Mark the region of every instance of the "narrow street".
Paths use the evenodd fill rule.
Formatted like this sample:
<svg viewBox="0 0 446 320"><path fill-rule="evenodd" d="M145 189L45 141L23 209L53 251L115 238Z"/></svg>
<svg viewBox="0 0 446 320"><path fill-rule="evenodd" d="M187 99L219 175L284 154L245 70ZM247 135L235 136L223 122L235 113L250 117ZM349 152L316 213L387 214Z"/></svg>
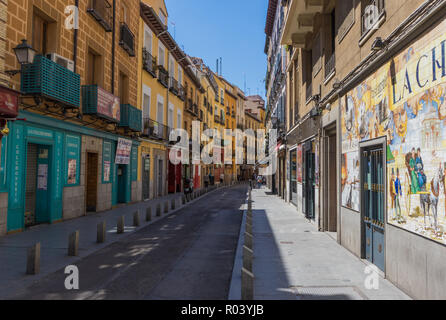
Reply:
<svg viewBox="0 0 446 320"><path fill-rule="evenodd" d="M35 283L13 299L167 299L210 299L221 300L227 298L242 217L240 208L246 198L247 186L238 186L215 191L201 198L196 202L126 237L83 259L75 265L79 268L80 290L67 291L64 286L65 276L63 268Z"/></svg>

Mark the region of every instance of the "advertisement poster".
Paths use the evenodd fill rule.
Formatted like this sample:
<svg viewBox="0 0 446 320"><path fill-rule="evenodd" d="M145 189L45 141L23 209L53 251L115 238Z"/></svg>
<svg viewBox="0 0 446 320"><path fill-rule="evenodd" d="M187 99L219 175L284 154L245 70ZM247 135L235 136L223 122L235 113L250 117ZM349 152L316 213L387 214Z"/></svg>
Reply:
<svg viewBox="0 0 446 320"><path fill-rule="evenodd" d="M343 206L350 202L355 206L355 198L349 196L348 186L355 180L356 170L349 172L356 161L350 152L359 153L358 142L386 136L387 146L385 151L387 160L387 214L388 223L446 245L446 70L445 64L446 54L446 20L434 29L404 50L362 83L346 95L342 111L341 127L342 131L343 175Z"/></svg>
<svg viewBox="0 0 446 320"><path fill-rule="evenodd" d="M109 182L110 180L110 172L111 166L110 161L104 161L103 176L104 174L103 179L105 182Z"/></svg>
<svg viewBox="0 0 446 320"><path fill-rule="evenodd" d="M98 113L118 122L120 121L120 99L103 89L98 86L97 99L97 111Z"/></svg>
<svg viewBox="0 0 446 320"><path fill-rule="evenodd" d="M123 164L127 165L130 164L130 158L132 146L132 141L127 139L119 138L116 153L116 158L115 163L118 164Z"/></svg>
<svg viewBox="0 0 446 320"><path fill-rule="evenodd" d="M38 190L47 190L48 172L48 165L46 164L39 164L38 167L38 187L37 185Z"/></svg>
<svg viewBox="0 0 446 320"><path fill-rule="evenodd" d="M299 145L297 148L297 181L298 183L302 183L302 149L302 145Z"/></svg>
<svg viewBox="0 0 446 320"><path fill-rule="evenodd" d="M68 175L67 184L76 184L77 180L77 160L75 159L69 159L68 162Z"/></svg>
<svg viewBox="0 0 446 320"><path fill-rule="evenodd" d="M356 211L360 210L360 165L358 154L357 152L350 152L342 155L341 160L341 192L342 206L349 208Z"/></svg>

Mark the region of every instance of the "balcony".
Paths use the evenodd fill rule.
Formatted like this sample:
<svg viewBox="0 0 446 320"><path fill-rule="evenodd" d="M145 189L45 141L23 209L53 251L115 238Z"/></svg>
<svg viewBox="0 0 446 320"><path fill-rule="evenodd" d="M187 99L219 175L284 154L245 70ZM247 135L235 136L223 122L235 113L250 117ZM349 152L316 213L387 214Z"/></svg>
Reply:
<svg viewBox="0 0 446 320"><path fill-rule="evenodd" d="M295 47L304 48L305 46L307 34L314 32L313 27L313 20L316 14L323 12L323 0L296 0L291 2L288 11L288 15L286 19L286 23L284 26L281 41L281 45L292 45Z"/></svg>
<svg viewBox="0 0 446 320"><path fill-rule="evenodd" d="M121 112L120 99L102 88L96 85L83 85L82 88L82 100L83 114L97 115L96 116L112 122L119 123L121 118Z"/></svg>
<svg viewBox="0 0 446 320"><path fill-rule="evenodd" d="M156 76L156 58L153 57L144 46L142 53L142 55L143 69L149 73L150 74L155 78Z"/></svg>
<svg viewBox="0 0 446 320"><path fill-rule="evenodd" d="M142 111L133 106L128 104L121 104L121 119L119 125L121 127L125 127L133 131L137 132L141 132L142 130Z"/></svg>
<svg viewBox="0 0 446 320"><path fill-rule="evenodd" d="M133 57L135 56L135 52L134 48L135 40L134 42L135 37L126 23L121 23L120 30L120 39L119 44L129 55L129 56Z"/></svg>
<svg viewBox="0 0 446 320"><path fill-rule="evenodd" d="M106 0L90 0L89 7L88 5L87 12L92 15L95 20L99 22L106 32L112 32L112 26L113 22L112 17L112 7L110 3Z"/></svg>
<svg viewBox="0 0 446 320"><path fill-rule="evenodd" d="M335 65L336 61L335 57L335 53L333 53L328 59L326 62L325 67L325 79L327 79L335 73Z"/></svg>
<svg viewBox="0 0 446 320"><path fill-rule="evenodd" d="M158 66L158 80L164 87L168 88L168 82L169 76L167 70L162 66Z"/></svg>
<svg viewBox="0 0 446 320"><path fill-rule="evenodd" d="M385 14L385 7L384 0L370 0L368 5L365 5L362 13L361 22L361 34L363 38L370 30L372 30L379 21ZM372 10L368 10L369 7L377 9Z"/></svg>
<svg viewBox="0 0 446 320"><path fill-rule="evenodd" d="M178 84L178 96L180 100L185 101L185 91L184 87L180 84Z"/></svg>
<svg viewBox="0 0 446 320"><path fill-rule="evenodd" d="M79 108L80 106L80 75L77 74L65 68L41 55L37 55L32 64L22 66L21 75L21 92L25 95L41 96L47 99L62 103L68 106Z"/></svg>
<svg viewBox="0 0 446 320"><path fill-rule="evenodd" d="M179 92L178 81L176 80L172 77L170 77L169 80L169 89L173 94L178 95Z"/></svg>
<svg viewBox="0 0 446 320"><path fill-rule="evenodd" d="M142 134L145 137L153 139L165 141L169 141L169 137L171 130L170 128L160 123L149 118L144 118L143 121L144 126Z"/></svg>
<svg viewBox="0 0 446 320"><path fill-rule="evenodd" d="M224 101L225 101L223 97L221 97L220 102L223 106L224 105Z"/></svg>
<svg viewBox="0 0 446 320"><path fill-rule="evenodd" d="M194 113L194 114L198 115L199 114L198 110L198 106L197 103L193 103L192 105L192 109Z"/></svg>

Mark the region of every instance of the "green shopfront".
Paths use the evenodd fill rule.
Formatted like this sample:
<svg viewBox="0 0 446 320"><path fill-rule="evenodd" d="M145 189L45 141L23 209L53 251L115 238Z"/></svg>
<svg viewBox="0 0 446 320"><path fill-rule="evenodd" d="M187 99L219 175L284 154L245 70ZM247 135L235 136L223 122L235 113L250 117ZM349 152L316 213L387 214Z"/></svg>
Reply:
<svg viewBox="0 0 446 320"><path fill-rule="evenodd" d="M29 112L23 111L18 115L26 121L16 121L10 125L10 134L2 139L0 170L0 193L7 194L8 205L6 218L7 232L20 231L29 226L42 223L52 223L81 216L86 214L88 201L95 201L92 211L103 211L111 208L119 203L129 203L132 198L132 182L137 180L138 151L139 141L132 140L128 166L115 164L116 149L120 136ZM90 196L95 194L95 199Z"/></svg>

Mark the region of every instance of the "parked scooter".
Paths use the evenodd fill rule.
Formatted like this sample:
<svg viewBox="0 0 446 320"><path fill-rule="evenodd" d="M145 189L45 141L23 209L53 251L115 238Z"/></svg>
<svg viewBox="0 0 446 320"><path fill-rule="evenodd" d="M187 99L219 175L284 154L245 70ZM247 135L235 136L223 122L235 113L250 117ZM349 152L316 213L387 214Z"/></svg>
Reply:
<svg viewBox="0 0 446 320"><path fill-rule="evenodd" d="M185 178L184 185L184 193L185 195L193 193L193 180L188 178Z"/></svg>

